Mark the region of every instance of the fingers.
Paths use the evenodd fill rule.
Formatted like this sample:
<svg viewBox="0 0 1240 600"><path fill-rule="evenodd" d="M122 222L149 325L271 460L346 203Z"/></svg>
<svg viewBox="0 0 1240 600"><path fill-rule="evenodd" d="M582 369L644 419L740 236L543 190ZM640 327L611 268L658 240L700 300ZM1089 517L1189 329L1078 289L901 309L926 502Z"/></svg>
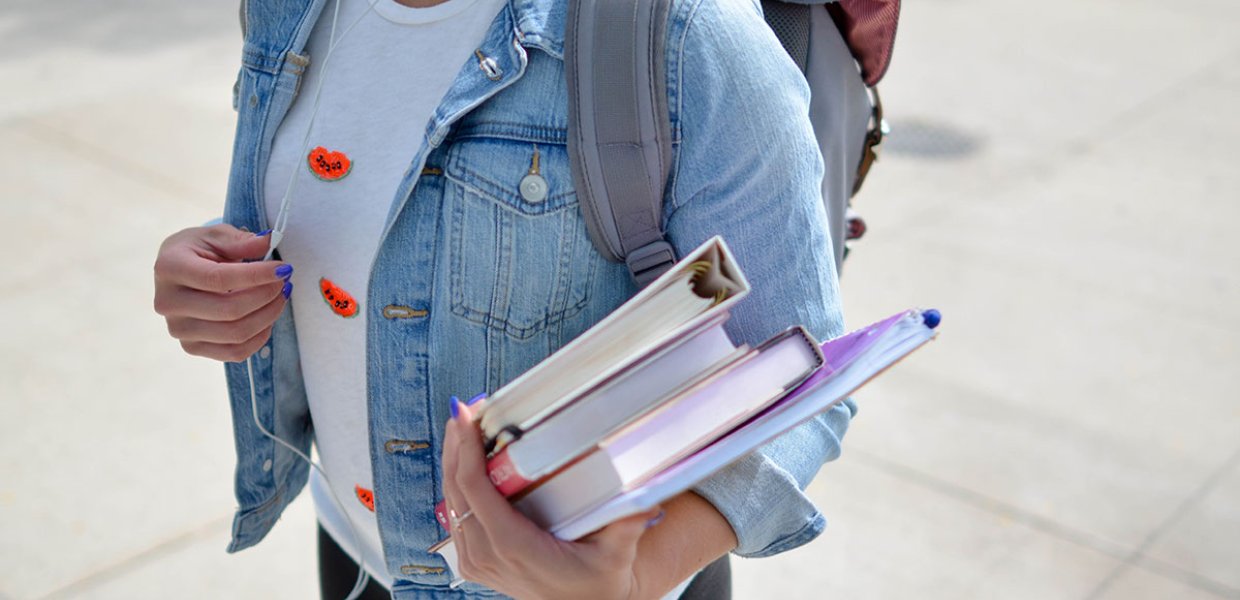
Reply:
<svg viewBox="0 0 1240 600"><path fill-rule="evenodd" d="M458 429L452 426L454 419L446 426L443 461L444 476L443 485L444 496L449 510L451 534L453 540L457 547L459 577L477 582L482 582L487 579L491 567L495 562L493 552L494 546L488 533L474 515L466 518L462 521L457 520L473 511L456 482L454 475L459 470L459 454L458 449L460 437ZM460 404L454 396L451 400L455 416Z"/></svg>
<svg viewBox="0 0 1240 600"><path fill-rule="evenodd" d="M292 267L279 261L266 261L246 263L224 262L216 262L210 259L187 253L169 256L169 264L162 265L165 269L163 279L169 282L198 290L219 293L225 293L278 282L292 273ZM160 266L157 262L157 279L160 278Z"/></svg>
<svg viewBox="0 0 1240 600"><path fill-rule="evenodd" d="M183 317L197 320L227 322L242 319L281 297L284 287L284 281L271 283L225 294L201 291L181 286L169 286L156 295L155 312L166 317ZM173 333L174 337L182 337Z"/></svg>
<svg viewBox="0 0 1240 600"><path fill-rule="evenodd" d="M154 268L155 289L154 306L156 312L166 317L169 333L180 342L186 353L227 361L240 361L255 352L265 343L291 292L292 266L279 261L239 262L234 261L263 257L271 240L224 224L215 227L186 229L168 238L161 247Z"/></svg>
<svg viewBox="0 0 1240 600"><path fill-rule="evenodd" d="M157 287L162 286L177 285L203 291L222 293L273 283L291 274L291 267L279 261L234 262L246 258L260 258L264 256L269 239L223 226L185 230L168 238L160 249L154 268Z"/></svg>
<svg viewBox="0 0 1240 600"><path fill-rule="evenodd" d="M645 531L662 519L663 512L657 508L649 511L621 519L584 538L580 542L593 546L604 556L611 560L617 560L630 559L635 554L638 541Z"/></svg>
<svg viewBox="0 0 1240 600"><path fill-rule="evenodd" d="M459 577L487 585L513 597L587 597L600 590L621 590L623 584L633 585L633 567L639 540L657 511L636 515L612 524L578 543L560 541L513 508L494 487L487 475L480 431L473 419L473 413L481 408L476 397L473 404L460 403L453 398L453 419L447 423L444 445L444 495L449 508L461 516L466 508L472 513L470 517L453 525L452 537L457 546L458 572Z"/></svg>
<svg viewBox="0 0 1240 600"><path fill-rule="evenodd" d="M169 333L175 338L191 342L206 342L218 344L242 344L260 332L272 326L279 317L287 302L277 290L274 298L269 299L265 305L235 320L219 321L207 320L189 317L172 317L167 319ZM232 307L232 303L227 303L224 307Z"/></svg>
<svg viewBox="0 0 1240 600"><path fill-rule="evenodd" d="M259 235L238 229L230 225L223 224L207 228L204 240L216 255L226 260L235 261L260 259L265 256L269 248L271 238L266 233Z"/></svg>
<svg viewBox="0 0 1240 600"><path fill-rule="evenodd" d="M523 539L547 535L525 516L520 514L495 488L486 471L486 462L480 432L472 419L472 407L464 404L459 404L459 417L450 421L448 427L451 431L456 444L457 460L452 477L464 500L474 513L474 518L480 520L492 539L510 540Z"/></svg>
<svg viewBox="0 0 1240 600"><path fill-rule="evenodd" d="M473 413L480 398L474 397L474 405L454 401L456 417L449 421L445 438L445 495L449 503L472 510L472 516L461 523L460 529L453 532L453 537L464 541L464 550L458 553L461 575L469 580L494 586L504 581L505 573L524 572L526 563L541 558L546 559L558 542L513 508L494 487L487 475L481 441L481 434L473 420ZM459 515L463 509L455 508Z"/></svg>
<svg viewBox="0 0 1240 600"><path fill-rule="evenodd" d="M268 327L251 338L240 344L218 344L206 342L181 342L182 348L189 354L227 362L241 362L256 352L265 344L271 333L272 328Z"/></svg>

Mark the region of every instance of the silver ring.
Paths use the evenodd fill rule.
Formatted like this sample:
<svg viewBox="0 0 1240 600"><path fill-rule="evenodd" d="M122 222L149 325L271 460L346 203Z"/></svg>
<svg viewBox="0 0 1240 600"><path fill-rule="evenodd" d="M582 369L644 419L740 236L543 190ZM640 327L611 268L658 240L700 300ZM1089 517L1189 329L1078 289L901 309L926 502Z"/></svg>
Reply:
<svg viewBox="0 0 1240 600"><path fill-rule="evenodd" d="M473 516L472 510L468 510L459 516L453 509L449 509L449 516L454 530L459 532L462 531L461 523Z"/></svg>

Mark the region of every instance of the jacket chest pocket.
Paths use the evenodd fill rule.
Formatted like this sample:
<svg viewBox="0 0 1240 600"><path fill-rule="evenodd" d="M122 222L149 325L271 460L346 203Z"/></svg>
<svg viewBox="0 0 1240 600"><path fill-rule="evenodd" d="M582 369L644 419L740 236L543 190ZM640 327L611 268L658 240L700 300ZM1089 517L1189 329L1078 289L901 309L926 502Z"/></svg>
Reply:
<svg viewBox="0 0 1240 600"><path fill-rule="evenodd" d="M449 273L452 313L474 322L497 329L516 339L526 339L581 312L586 305L596 263L602 259L592 248L573 190L566 146L496 138L466 138L455 141L447 153L445 169L450 241Z"/></svg>

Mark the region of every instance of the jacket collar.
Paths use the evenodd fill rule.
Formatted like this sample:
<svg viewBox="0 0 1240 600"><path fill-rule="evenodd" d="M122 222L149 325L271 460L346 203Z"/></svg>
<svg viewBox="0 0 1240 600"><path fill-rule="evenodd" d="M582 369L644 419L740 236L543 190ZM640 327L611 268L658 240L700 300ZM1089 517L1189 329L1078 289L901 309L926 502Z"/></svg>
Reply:
<svg viewBox="0 0 1240 600"><path fill-rule="evenodd" d="M564 32L567 16L567 0L509 0L509 7L512 12L518 40L523 46L537 48L559 59L563 59L563 48Z"/></svg>

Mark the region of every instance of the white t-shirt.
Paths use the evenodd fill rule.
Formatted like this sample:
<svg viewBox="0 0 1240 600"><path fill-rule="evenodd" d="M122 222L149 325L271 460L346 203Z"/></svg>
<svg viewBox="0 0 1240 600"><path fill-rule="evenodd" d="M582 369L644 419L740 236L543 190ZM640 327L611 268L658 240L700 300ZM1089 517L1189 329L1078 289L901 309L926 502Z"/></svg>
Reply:
<svg viewBox="0 0 1240 600"><path fill-rule="evenodd" d="M292 296L301 360L321 465L358 534L365 566L374 578L390 588L393 579L385 568L376 519L355 489L374 490L368 444L366 365L366 299L369 274L385 221L399 184L423 142L426 125L455 76L477 48L505 0L451 0L429 8L410 8L389 0L341 0L335 46L324 72L335 5L328 2L307 44L312 61L297 98L275 136L264 188L268 221L274 223L291 174L297 177L284 238L279 247L281 257L295 267ZM333 502L321 477L312 471L311 488L321 525L357 561L360 555L344 516ZM326 76L306 148L302 146L311 117L315 91ZM329 303L321 287L328 287L335 303Z"/></svg>

